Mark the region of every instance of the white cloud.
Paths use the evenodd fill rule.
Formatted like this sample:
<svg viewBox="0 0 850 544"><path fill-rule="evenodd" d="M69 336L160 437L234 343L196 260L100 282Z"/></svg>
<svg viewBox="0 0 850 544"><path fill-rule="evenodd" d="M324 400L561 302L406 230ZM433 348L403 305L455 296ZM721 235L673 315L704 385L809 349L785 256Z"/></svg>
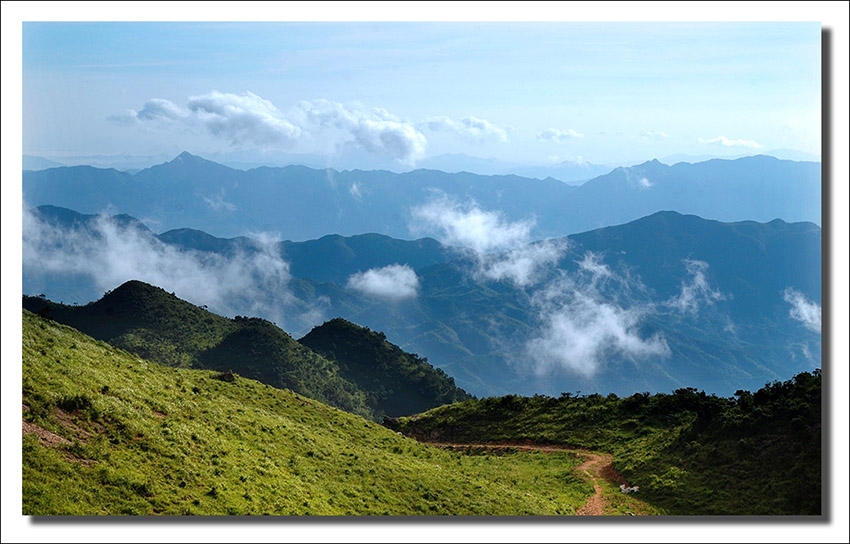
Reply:
<svg viewBox="0 0 850 544"><path fill-rule="evenodd" d="M411 213L414 221L412 227L413 231L438 229L440 233L439 238L444 244L465 246L480 253L509 249L528 242L535 220L511 222L504 219L499 212L487 211L480 208L476 202L472 201L462 205L444 195L418 207L412 208Z"/></svg>
<svg viewBox="0 0 850 544"><path fill-rule="evenodd" d="M350 276L347 283L348 287L374 297L395 301L417 297L419 285L419 280L414 270L406 265L393 264L382 268L376 268L354 274Z"/></svg>
<svg viewBox="0 0 850 544"><path fill-rule="evenodd" d="M454 120L446 116L437 116L426 119L425 124L429 130L436 131L451 132L469 141L479 143L489 140L495 140L501 142L508 142L508 131L489 122L489 121L471 116L464 117L459 120Z"/></svg>
<svg viewBox="0 0 850 544"><path fill-rule="evenodd" d="M238 145L250 142L260 145L281 144L285 146L292 145L301 135L301 129L285 119L282 113L269 101L249 92L240 95L213 91L204 95L189 97L188 107L212 135L230 140L231 144Z"/></svg>
<svg viewBox="0 0 850 544"><path fill-rule="evenodd" d="M301 119L303 128L317 138L327 138L336 142L337 146L348 143L361 147L370 152L390 158L404 164L412 164L424 155L427 144L425 136L414 127L412 123L402 120L381 108L367 109L357 105L346 105L328 100L321 99L312 101L300 100L293 115Z"/></svg>
<svg viewBox="0 0 850 544"><path fill-rule="evenodd" d="M645 138L653 139L658 141L666 139L669 137L665 132L661 131L648 130L641 132L641 136Z"/></svg>
<svg viewBox="0 0 850 544"><path fill-rule="evenodd" d="M154 98L145 103L142 109L135 114L139 120L150 121L163 119L174 120L178 120L187 117L189 113L167 99Z"/></svg>
<svg viewBox="0 0 850 544"><path fill-rule="evenodd" d="M572 129L561 129L549 128L537 134L537 139L547 141L551 141L557 143L561 143L568 140L578 138L583 138L584 135Z"/></svg>
<svg viewBox="0 0 850 544"><path fill-rule="evenodd" d="M522 246L499 254L478 255L478 274L483 277L495 281L508 280L521 287L529 286L537 282L548 265L552 265L558 262L566 248L566 243L562 240L546 240Z"/></svg>
<svg viewBox="0 0 850 544"><path fill-rule="evenodd" d="M639 187L644 188L649 188L655 185L646 177L641 177L637 182Z"/></svg>
<svg viewBox="0 0 850 544"><path fill-rule="evenodd" d="M403 163L411 164L424 155L426 144L425 137L410 124L393 121L378 121L367 119L362 121L351 130L358 144L370 152L389 157Z"/></svg>
<svg viewBox="0 0 850 544"><path fill-rule="evenodd" d="M213 211L232 211L236 210L236 206L232 203L224 200L225 194L223 189L216 194L209 197L203 196L204 201Z"/></svg>
<svg viewBox="0 0 850 544"><path fill-rule="evenodd" d="M296 301L288 289L290 275L288 263L281 258L276 245L259 241L229 256L180 249L162 242L149 231L122 224L105 215L99 216L89 228L60 228L43 221L24 208L23 217L23 270L25 276L56 275L66 276L81 275L90 278L99 290L105 291L131 280L139 280L162 288L197 305L207 305L212 310L225 315L239 314L261 316L281 323L299 316L288 314Z"/></svg>
<svg viewBox="0 0 850 544"><path fill-rule="evenodd" d="M361 193L359 184L357 182L353 182L349 189L349 192L354 199L358 200L358 201L362 199L362 193Z"/></svg>
<svg viewBox="0 0 850 544"><path fill-rule="evenodd" d="M180 122L189 127L202 127L213 137L226 140L235 147L252 144L267 148L292 148L298 146L316 151L327 152L321 145L329 145L333 150L346 145L353 145L404 164L412 164L424 155L427 144L426 137L409 122L403 120L381 108L367 109L358 105L345 105L327 100L301 101L284 114L270 101L250 92L239 94L212 91L207 94L189 97L186 110L165 99L150 99L140 111L130 110L109 117L110 121L122 125L145 124L159 122Z"/></svg>
<svg viewBox="0 0 850 544"><path fill-rule="evenodd" d="M495 281L508 280L519 286L528 286L538 281L545 267L558 261L566 248L566 240L548 240L531 243L531 231L535 223L531 220L512 222L504 219L499 212L482 210L473 200L462 205L444 195L411 210L412 222L410 226L412 232L434 234L444 244L460 247L459 251L475 263L475 273L478 277Z"/></svg>
<svg viewBox="0 0 850 544"><path fill-rule="evenodd" d="M679 294L666 301L665 305L674 309L684 314L697 315L701 306L708 305L713 305L716 301L725 300L726 296L718 290L713 290L710 286L706 275L709 265L704 261L685 259L684 263L690 280L684 280Z"/></svg>
<svg viewBox="0 0 850 544"><path fill-rule="evenodd" d="M732 139L722 136L710 139L698 138L698 141L703 144L707 144L718 145L724 147L742 147L758 149L765 147L754 140Z"/></svg>
<svg viewBox="0 0 850 544"><path fill-rule="evenodd" d="M536 308L542 325L536 336L526 343L525 348L535 374L543 375L561 371L571 372L586 377L594 376L607 358L620 357L632 360L642 360L654 357L666 357L670 355L670 349L662 335L658 333L643 339L639 330L642 319L649 309L638 306L627 307L603 296L599 284L610 279L626 285L629 279L617 277L595 254L588 253L579 264L579 271L573 278L565 273L532 297L532 303Z"/></svg>
<svg viewBox="0 0 850 544"><path fill-rule="evenodd" d="M788 314L794 319L801 322L805 327L814 332L820 333L822 328L822 311L820 306L816 303L807 298L804 294L788 286L783 293L783 299L792 306Z"/></svg>

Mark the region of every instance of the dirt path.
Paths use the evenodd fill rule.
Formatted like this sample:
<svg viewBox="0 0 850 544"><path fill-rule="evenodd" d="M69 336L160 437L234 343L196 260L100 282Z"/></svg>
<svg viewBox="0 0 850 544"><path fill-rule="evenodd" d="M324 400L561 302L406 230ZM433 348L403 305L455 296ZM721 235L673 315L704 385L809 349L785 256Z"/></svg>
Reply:
<svg viewBox="0 0 850 544"><path fill-rule="evenodd" d="M602 489L596 477L602 478L602 466L611 465L611 456L604 456L587 453L587 460L575 469L584 474L593 481L595 493L588 500L583 507L576 512L576 515L603 515L606 506L606 502L602 495Z"/></svg>
<svg viewBox="0 0 850 544"><path fill-rule="evenodd" d="M613 469L612 456L607 454L601 455L572 447L555 445L539 445L520 443L503 443L497 444L475 443L466 444L446 443L429 443L428 444L446 449L510 449L524 451L536 451L547 452L564 451L573 452L586 458L584 462L574 469L585 476L593 482L595 492L581 508L577 511L575 515L590 516L603 515L608 505L602 494L602 489L599 480L608 480L620 484L629 484Z"/></svg>

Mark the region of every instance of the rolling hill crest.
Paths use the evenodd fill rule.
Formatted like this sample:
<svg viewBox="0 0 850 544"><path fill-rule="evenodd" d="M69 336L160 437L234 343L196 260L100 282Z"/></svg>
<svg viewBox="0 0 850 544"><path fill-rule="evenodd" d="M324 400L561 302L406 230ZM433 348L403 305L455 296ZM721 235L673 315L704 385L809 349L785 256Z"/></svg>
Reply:
<svg viewBox="0 0 850 544"><path fill-rule="evenodd" d="M107 293L98 301L82 306L63 305L38 297L23 296L23 307L138 355L168 366L229 371L280 388L286 388L353 413L375 418L387 415L397 416L422 410L424 406L433 407L458 399L471 398L464 391L456 387L453 380L415 355L404 352L386 341L371 353L374 359L358 359L359 372L354 370L348 357L349 347L370 344L378 334L349 323L337 356L346 363L343 372L336 360L326 358L267 320L241 316L228 319L186 302L160 288L137 281L130 281ZM394 397L378 391L387 384L375 383L373 374L367 371L371 365L396 378L392 386L396 392Z"/></svg>

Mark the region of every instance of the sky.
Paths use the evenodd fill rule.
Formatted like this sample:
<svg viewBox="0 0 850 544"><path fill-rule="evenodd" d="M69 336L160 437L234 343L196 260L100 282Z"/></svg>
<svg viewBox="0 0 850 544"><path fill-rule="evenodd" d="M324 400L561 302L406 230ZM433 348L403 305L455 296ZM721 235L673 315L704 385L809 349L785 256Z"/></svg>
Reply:
<svg viewBox="0 0 850 544"><path fill-rule="evenodd" d="M284 154L328 157L326 161L405 170L441 154L463 154L518 164L543 165L566 161L606 164L660 158L674 154L732 156L787 149L820 155L821 31L817 22L718 23L316 22L306 23L24 22L22 68L23 98L23 153L59 160L74 156L105 155L173 156L184 150L203 156L271 160Z"/></svg>

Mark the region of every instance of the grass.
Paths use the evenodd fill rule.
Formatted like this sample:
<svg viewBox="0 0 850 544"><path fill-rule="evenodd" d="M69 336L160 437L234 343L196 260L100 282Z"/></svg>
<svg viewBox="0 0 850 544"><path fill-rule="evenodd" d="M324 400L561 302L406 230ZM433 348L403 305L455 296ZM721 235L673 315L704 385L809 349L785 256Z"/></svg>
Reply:
<svg viewBox="0 0 850 544"><path fill-rule="evenodd" d="M557 515L574 513L594 491L589 483L577 477L573 469L581 460L566 453L513 453L499 456L449 452L416 442L370 421L288 391L239 377L231 384L214 378L216 372L165 367L23 310L23 419L44 431L23 436L23 514L28 515L510 515ZM67 441L50 442L50 433Z"/></svg>
<svg viewBox="0 0 850 544"><path fill-rule="evenodd" d="M467 401L434 409L419 415L399 419L397 430L427 441L470 442L526 441L547 444L566 444L614 454L614 468L632 484L640 486L639 498L661 512L678 515L819 515L821 511L821 372L801 373L789 381L769 384L754 393L738 391L735 398L719 398L688 388L670 394L636 394L630 397L590 395L582 397L564 395L560 398L510 396ZM616 489L607 495L615 504L627 500Z"/></svg>

